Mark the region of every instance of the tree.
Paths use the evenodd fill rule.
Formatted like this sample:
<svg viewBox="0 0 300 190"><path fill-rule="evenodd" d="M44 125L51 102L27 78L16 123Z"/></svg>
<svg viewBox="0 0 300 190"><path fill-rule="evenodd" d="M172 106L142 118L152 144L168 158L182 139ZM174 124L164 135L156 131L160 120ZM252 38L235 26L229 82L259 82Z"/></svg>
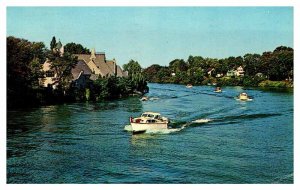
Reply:
<svg viewBox="0 0 300 190"><path fill-rule="evenodd" d="M53 50L56 46L57 42L56 44L56 40L55 36L53 36L51 41L50 44L50 50Z"/></svg>
<svg viewBox="0 0 300 190"><path fill-rule="evenodd" d="M71 79L72 79L71 69L75 66L78 60L76 59L78 58L69 53L65 53L62 55L61 56L60 52L54 51L48 51L47 59L51 62L51 67L49 68L53 69L57 76L57 80L62 90L65 90L69 87Z"/></svg>
<svg viewBox="0 0 300 190"><path fill-rule="evenodd" d="M283 80L287 79L290 75L291 70L293 70L293 50L290 48L285 47L281 46L281 47L275 49L271 54L271 56L268 63L268 73L271 81L272 80Z"/></svg>
<svg viewBox="0 0 300 190"><path fill-rule="evenodd" d="M183 72L187 71L188 67L187 63L182 59L176 59L172 61L169 64L169 66L172 71L177 73L178 72Z"/></svg>
<svg viewBox="0 0 300 190"><path fill-rule="evenodd" d="M129 78L130 76L131 78L133 74L134 75L138 73L141 73L141 69L142 69L140 65L137 61L132 60L131 59L128 63L123 65L123 67L124 71L128 71Z"/></svg>
<svg viewBox="0 0 300 190"><path fill-rule="evenodd" d="M258 73L261 73L262 67L260 66L261 62L261 56L258 54L245 54L244 57L244 70L246 75L254 76L255 75Z"/></svg>
<svg viewBox="0 0 300 190"><path fill-rule="evenodd" d="M36 94L35 90L39 87L39 78L43 78L43 74L41 70L42 64L45 60L45 54L46 50L45 45L41 42L30 42L24 39L15 38L10 36L11 37L7 37L7 87L8 107L13 106L19 106L31 104L35 104L34 100L36 99Z"/></svg>
<svg viewBox="0 0 300 190"><path fill-rule="evenodd" d="M72 54L89 54L91 53L88 48L83 47L81 44L77 44L72 42L73 43L67 43L64 47L64 51L69 53Z"/></svg>
<svg viewBox="0 0 300 190"><path fill-rule="evenodd" d="M154 64L152 65L147 68L142 71L144 72L142 72L145 77L146 80L149 81L153 82L157 82L158 79L157 76L158 71L163 67L157 64Z"/></svg>

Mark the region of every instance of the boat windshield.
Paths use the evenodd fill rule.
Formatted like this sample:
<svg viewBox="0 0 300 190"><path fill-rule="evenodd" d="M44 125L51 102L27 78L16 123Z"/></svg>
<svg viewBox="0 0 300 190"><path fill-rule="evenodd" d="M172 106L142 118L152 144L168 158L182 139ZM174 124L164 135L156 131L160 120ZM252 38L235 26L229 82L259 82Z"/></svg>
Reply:
<svg viewBox="0 0 300 190"><path fill-rule="evenodd" d="M142 114L142 117L148 117L153 118L155 116L152 114Z"/></svg>

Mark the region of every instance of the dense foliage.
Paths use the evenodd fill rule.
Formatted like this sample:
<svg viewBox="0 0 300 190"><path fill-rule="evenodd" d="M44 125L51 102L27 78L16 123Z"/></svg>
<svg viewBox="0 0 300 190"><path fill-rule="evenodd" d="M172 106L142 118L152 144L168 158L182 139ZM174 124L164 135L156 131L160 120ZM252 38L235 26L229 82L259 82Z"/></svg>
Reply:
<svg viewBox="0 0 300 190"><path fill-rule="evenodd" d="M123 67L124 71L128 71L128 75L131 76L141 72L142 69L140 65L137 61L132 60L131 59L128 63L123 65Z"/></svg>
<svg viewBox="0 0 300 190"><path fill-rule="evenodd" d="M35 104L36 100L37 102L36 92L39 87L39 78L43 76L43 73L41 69L44 62L46 58L46 49L44 44L40 42L36 43L25 40L12 37L8 37L7 40L7 95L8 107L12 105Z"/></svg>
<svg viewBox="0 0 300 190"><path fill-rule="evenodd" d="M255 86L259 86L259 83L265 80L280 81L288 79L289 83L293 78L293 49L289 47L281 46L276 48L273 52L264 52L262 55L258 54L245 54L242 58L241 56L235 57L231 57L220 59L204 58L200 56L189 56L187 60L180 59L176 59L170 62L168 66L162 66L155 64L143 70L143 73L147 81L161 83L172 83L185 84L189 83L199 85L203 84L216 83L220 85L232 85ZM244 77L234 76L226 76L227 72L231 70L235 70L240 66L242 66L244 70Z"/></svg>
<svg viewBox="0 0 300 190"><path fill-rule="evenodd" d="M73 43L67 43L64 47L64 51L71 54L89 54L91 53L88 48L83 47L81 44L77 44L72 42Z"/></svg>

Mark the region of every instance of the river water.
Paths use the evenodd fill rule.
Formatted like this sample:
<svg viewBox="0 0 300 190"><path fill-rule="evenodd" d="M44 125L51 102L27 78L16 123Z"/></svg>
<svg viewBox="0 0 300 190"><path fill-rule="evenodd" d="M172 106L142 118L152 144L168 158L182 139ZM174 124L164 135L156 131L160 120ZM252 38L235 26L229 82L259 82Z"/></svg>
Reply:
<svg viewBox="0 0 300 190"><path fill-rule="evenodd" d="M146 102L142 102L136 97L107 102L95 103L79 103L49 106L22 110L9 110L7 114L7 183L195 183L199 184L206 183L293 183L293 92L266 91L255 89L244 89L240 87L224 87L222 93L214 93L212 86L196 86L189 89L181 85L149 84L150 90L149 94L150 100ZM129 124L129 116L138 116L145 111L154 111L159 112L171 119L172 125L178 129L153 133L133 135L129 132L124 131L124 127ZM253 97L253 101L241 102L232 98L244 90Z"/></svg>

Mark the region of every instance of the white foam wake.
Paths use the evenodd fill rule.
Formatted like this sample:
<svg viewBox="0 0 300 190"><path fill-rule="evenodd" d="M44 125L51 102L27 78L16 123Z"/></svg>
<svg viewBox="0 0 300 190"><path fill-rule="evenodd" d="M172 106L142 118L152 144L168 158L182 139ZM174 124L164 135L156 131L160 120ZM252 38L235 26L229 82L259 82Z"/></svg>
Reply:
<svg viewBox="0 0 300 190"><path fill-rule="evenodd" d="M212 119L199 119L192 121L192 123L206 123L212 121Z"/></svg>
<svg viewBox="0 0 300 190"><path fill-rule="evenodd" d="M152 130L148 130L144 133L151 134L169 134L174 132L178 132L182 130L184 128L168 128L170 129L166 129Z"/></svg>
<svg viewBox="0 0 300 190"><path fill-rule="evenodd" d="M127 131L131 132L132 130L132 129L131 125L126 125L124 128L125 131Z"/></svg>

